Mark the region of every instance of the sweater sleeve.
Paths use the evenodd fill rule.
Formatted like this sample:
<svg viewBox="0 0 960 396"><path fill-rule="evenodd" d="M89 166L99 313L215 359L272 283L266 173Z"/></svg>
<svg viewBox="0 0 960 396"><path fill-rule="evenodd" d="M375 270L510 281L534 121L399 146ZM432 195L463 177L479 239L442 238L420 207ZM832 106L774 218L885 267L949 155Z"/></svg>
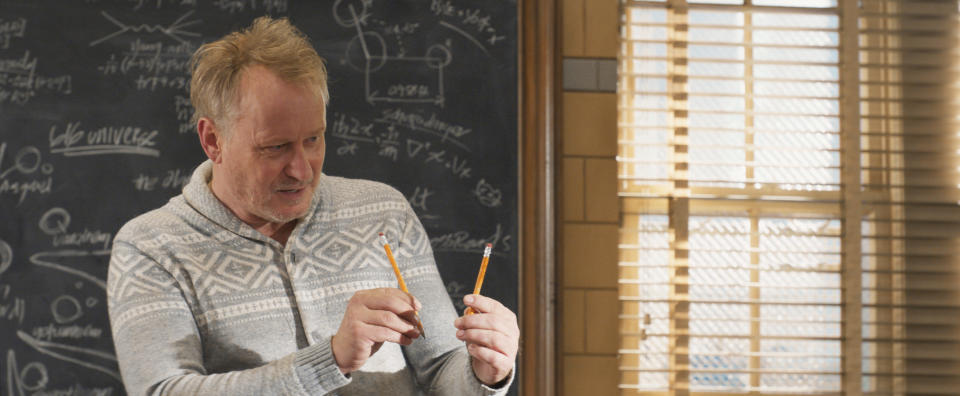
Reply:
<svg viewBox="0 0 960 396"><path fill-rule="evenodd" d="M108 306L117 358L125 388L130 395L303 395L326 394L347 384L351 381L340 372L333 357L329 339L252 369L213 374L207 373L203 363L203 346L195 318L175 277L156 261L119 237L115 242L110 261L108 280Z"/></svg>
<svg viewBox="0 0 960 396"><path fill-rule="evenodd" d="M412 209L408 206L404 222L401 226L401 243L404 253L400 264L402 268L410 290L422 303L421 317L427 337L415 340L412 345L404 348L404 353L416 376L418 383L429 395L502 395L506 394L514 378L514 369L506 380L494 388L481 383L474 374L471 363L471 358L464 343L455 337L456 329L453 324L457 316L453 305L439 274L427 234Z"/></svg>

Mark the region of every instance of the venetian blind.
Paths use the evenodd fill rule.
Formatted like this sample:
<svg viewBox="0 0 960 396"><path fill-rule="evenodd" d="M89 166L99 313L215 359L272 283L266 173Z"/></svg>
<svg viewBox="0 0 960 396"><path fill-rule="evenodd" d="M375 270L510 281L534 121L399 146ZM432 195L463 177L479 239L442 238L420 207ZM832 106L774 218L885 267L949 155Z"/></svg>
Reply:
<svg viewBox="0 0 960 396"><path fill-rule="evenodd" d="M759 392L765 394L956 394L960 388L960 252L960 165L956 107L957 1L823 0L623 1L619 99L620 106L619 171L621 204L620 283L621 316L620 387L623 394L679 394Z"/></svg>

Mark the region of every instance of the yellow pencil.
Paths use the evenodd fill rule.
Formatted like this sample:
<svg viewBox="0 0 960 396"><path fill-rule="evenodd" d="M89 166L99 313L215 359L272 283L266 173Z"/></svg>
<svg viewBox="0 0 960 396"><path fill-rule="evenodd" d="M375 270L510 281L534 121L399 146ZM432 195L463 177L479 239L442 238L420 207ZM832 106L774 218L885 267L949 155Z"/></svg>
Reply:
<svg viewBox="0 0 960 396"><path fill-rule="evenodd" d="M485 275L486 270L492 249L492 243L487 243L483 253L483 257L480 270L476 281L475 286L473 293L475 295L479 295ZM465 315L471 315L475 313L472 307L468 307L465 312Z"/></svg>
<svg viewBox="0 0 960 396"><path fill-rule="evenodd" d="M389 244L383 232L379 232L380 241L383 245L388 258L391 263L400 287L402 291L409 294L409 291L402 276ZM415 310L415 314L417 321L417 326L422 336L425 338L425 332L418 312Z"/></svg>

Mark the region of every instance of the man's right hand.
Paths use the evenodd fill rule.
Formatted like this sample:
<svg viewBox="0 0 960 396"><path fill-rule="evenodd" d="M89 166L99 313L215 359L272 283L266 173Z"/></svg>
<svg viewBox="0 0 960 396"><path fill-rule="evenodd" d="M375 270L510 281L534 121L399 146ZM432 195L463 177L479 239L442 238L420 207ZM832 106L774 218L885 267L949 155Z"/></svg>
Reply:
<svg viewBox="0 0 960 396"><path fill-rule="evenodd" d="M420 333L416 326L415 312L421 308L420 303L411 295L395 288L383 288L358 291L349 300L346 311L338 330L331 340L334 357L342 373L347 374L360 368L372 354L376 352L385 341L404 345L412 344L412 340L419 337Z"/></svg>

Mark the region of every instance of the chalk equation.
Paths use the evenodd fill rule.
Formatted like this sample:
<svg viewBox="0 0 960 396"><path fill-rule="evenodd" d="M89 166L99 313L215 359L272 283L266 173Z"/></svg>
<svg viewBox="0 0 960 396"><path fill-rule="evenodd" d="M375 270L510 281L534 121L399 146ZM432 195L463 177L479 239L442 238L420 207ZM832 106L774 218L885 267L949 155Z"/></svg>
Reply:
<svg viewBox="0 0 960 396"><path fill-rule="evenodd" d="M390 109L383 112L383 116L371 122L364 122L355 117L340 113L332 113L333 122L329 133L334 137L345 140L344 144L338 147L336 153L340 155L357 155L358 144L368 144L377 146L377 155L396 161L402 152L406 154L406 158L416 158L423 151L427 156L426 162L440 162L462 178L470 177L470 168L466 166L466 160L459 156L449 161L444 160L448 152L441 148L448 144L458 148L460 152L468 153L472 150L458 139L470 133L471 129L439 120L435 114L431 114L429 118L418 114L405 112L399 109ZM439 138L438 144L411 138L401 138L401 131L412 131L430 138ZM432 146L441 150L430 150Z"/></svg>
<svg viewBox="0 0 960 396"><path fill-rule="evenodd" d="M183 76L188 73L188 65L190 57L196 49L196 45L188 42L174 45L166 45L162 42L156 42L146 41L138 38L131 42L127 51L116 53L111 53L109 58L96 68L103 75L113 75L118 74L125 75L136 73L140 76L172 75Z"/></svg>
<svg viewBox="0 0 960 396"><path fill-rule="evenodd" d="M447 17L451 18L456 22L452 23L445 21L441 21L440 25L456 32L480 48L485 53L489 53L485 45L493 46L501 42L506 39L506 35L499 32L497 28L493 25L492 17L488 14L479 9L466 7L462 7L450 0L431 0L431 12L438 16ZM474 36L471 32L481 35L481 40Z"/></svg>
<svg viewBox="0 0 960 396"><path fill-rule="evenodd" d="M20 105L26 104L35 98L43 94L50 94L69 95L73 93L73 75L66 74L49 76L38 72L38 66L39 60L28 51L23 51L23 55L12 58L0 58L0 104L9 103Z"/></svg>

